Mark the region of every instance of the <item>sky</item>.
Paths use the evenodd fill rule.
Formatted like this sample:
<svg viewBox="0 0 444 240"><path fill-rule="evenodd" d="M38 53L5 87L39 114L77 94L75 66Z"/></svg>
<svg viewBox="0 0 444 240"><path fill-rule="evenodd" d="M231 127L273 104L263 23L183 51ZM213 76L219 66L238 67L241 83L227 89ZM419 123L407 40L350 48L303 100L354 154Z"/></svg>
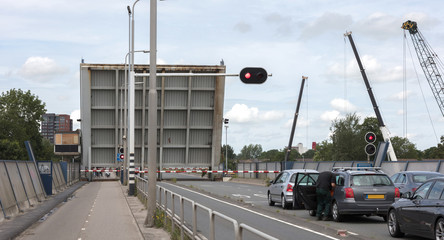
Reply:
<svg viewBox="0 0 444 240"><path fill-rule="evenodd" d="M329 139L332 121L354 112L362 119L375 115L350 45L343 34L350 30L356 44L385 123L392 136L407 137L420 151L436 145L444 131L444 119L419 64L408 33L401 29L402 23L408 20L416 21L420 31L439 57L444 55L442 10L444 1L379 0L369 1L343 0L339 1L321 0L300 1L296 0L267 1L263 0L166 0L158 2L157 64L219 65L222 58L229 73L239 73L243 67L262 67L272 74L265 83L258 85L244 84L236 77L227 77L225 87L224 117L229 119L228 134L223 127L222 143L232 146L237 154L245 145L260 144L264 150L282 149L288 145L294 115L303 75L308 77L304 90L293 145L300 143L310 148L313 142L320 142ZM128 49L129 20L127 5L133 6L134 1L118 0L71 1L63 0L3 0L0 10L0 92L16 89L29 90L45 103L48 113L69 114L73 120L80 118L79 64L83 58L86 63L123 63ZM135 50L149 50L149 0L141 0L135 6ZM135 63L149 64L149 54L138 53ZM81 126L75 121L74 129Z"/></svg>

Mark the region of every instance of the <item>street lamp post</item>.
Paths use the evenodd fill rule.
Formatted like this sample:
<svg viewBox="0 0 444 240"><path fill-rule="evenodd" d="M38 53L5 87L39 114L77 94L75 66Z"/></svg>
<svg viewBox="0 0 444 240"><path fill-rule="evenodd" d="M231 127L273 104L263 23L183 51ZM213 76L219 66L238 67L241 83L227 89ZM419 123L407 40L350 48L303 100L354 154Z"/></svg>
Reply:
<svg viewBox="0 0 444 240"><path fill-rule="evenodd" d="M225 153L226 157L225 155L226 161L226 165L225 163L226 167L226 171L228 171L228 139L227 141L228 137L227 139L228 129L228 125L225 125L226 133L226 155Z"/></svg>
<svg viewBox="0 0 444 240"><path fill-rule="evenodd" d="M147 215L144 224L147 227L154 227L154 219L156 207L156 187L157 153L157 90L156 85L157 59L157 0L150 0L150 65L149 88L149 105L148 128L148 188L147 211Z"/></svg>
<svg viewBox="0 0 444 240"><path fill-rule="evenodd" d="M129 110L129 136L127 136L129 147L129 188L128 195L132 197L135 193L135 168L134 164L135 156L135 113L135 78L134 73L135 75L134 68L134 25L135 27L134 18L134 10L136 3L140 0L136 0L133 5L132 11L131 30L131 55L130 68L129 89L129 104L128 102Z"/></svg>

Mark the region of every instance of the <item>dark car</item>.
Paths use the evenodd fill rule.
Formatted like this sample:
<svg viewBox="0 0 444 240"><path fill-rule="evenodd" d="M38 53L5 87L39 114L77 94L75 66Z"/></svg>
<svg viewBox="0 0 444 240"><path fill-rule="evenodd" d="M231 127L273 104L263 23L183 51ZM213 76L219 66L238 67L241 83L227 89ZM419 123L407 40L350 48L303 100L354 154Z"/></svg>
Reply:
<svg viewBox="0 0 444 240"><path fill-rule="evenodd" d="M443 192L444 188L444 177L429 179L419 187L416 190L413 195L407 194L403 196L400 200L395 202L389 209L388 214L388 231L392 237L401 237L406 233L433 239L444 239L444 196Z"/></svg>
<svg viewBox="0 0 444 240"><path fill-rule="evenodd" d="M399 188L401 195L408 194L412 195L413 192L423 183L429 179L437 177L444 177L444 175L440 173L436 172L424 171L405 171L394 174L391 178L395 185L395 186Z"/></svg>
<svg viewBox="0 0 444 240"><path fill-rule="evenodd" d="M334 221L342 221L345 215L377 215L386 219L387 215L387 211L391 204L400 197L399 189L395 187L392 181L386 174L379 170L374 168L336 168L333 170L336 180L336 186L332 198L331 213ZM316 188L312 186L307 187L301 186L297 188L298 197L305 203L306 210L316 210Z"/></svg>

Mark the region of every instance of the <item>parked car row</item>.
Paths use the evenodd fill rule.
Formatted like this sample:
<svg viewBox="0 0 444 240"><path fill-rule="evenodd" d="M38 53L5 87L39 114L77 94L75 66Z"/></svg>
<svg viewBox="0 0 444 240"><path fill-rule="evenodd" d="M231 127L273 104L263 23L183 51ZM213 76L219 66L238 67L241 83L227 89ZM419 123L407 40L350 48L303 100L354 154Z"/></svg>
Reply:
<svg viewBox="0 0 444 240"><path fill-rule="evenodd" d="M390 177L379 169L375 168L334 168L333 172L336 180L336 186L332 193L332 199L331 214L334 221L342 221L346 215L364 215L369 216L373 215L380 216L387 222L390 235L394 237L402 237L405 233L444 240L444 175L436 172L416 171L406 171L397 173ZM308 209L311 216L315 216L317 207L316 198L316 182L319 174L316 170L300 169L284 170L271 182L268 191L268 202L271 207L276 203L280 203L283 208Z"/></svg>

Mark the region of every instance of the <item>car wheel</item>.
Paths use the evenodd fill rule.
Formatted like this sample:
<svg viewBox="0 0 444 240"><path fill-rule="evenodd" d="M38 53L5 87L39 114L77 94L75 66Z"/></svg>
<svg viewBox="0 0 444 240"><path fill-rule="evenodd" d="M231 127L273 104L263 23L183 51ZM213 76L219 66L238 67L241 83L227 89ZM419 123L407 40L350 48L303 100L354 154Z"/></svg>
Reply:
<svg viewBox="0 0 444 240"><path fill-rule="evenodd" d="M269 206L274 206L275 205L275 201L274 203L271 198L271 194L269 192L268 194L268 202Z"/></svg>
<svg viewBox="0 0 444 240"><path fill-rule="evenodd" d="M281 197L281 205L283 209L287 209L287 207L288 207L286 202L285 197L283 194Z"/></svg>
<svg viewBox="0 0 444 240"><path fill-rule="evenodd" d="M343 217L339 212L339 208L337 202L335 202L337 201L333 202L332 209L332 214L333 220L337 222L341 222L343 218Z"/></svg>
<svg viewBox="0 0 444 240"><path fill-rule="evenodd" d="M309 210L309 215L312 216L316 216L316 210Z"/></svg>
<svg viewBox="0 0 444 240"><path fill-rule="evenodd" d="M388 229L389 232L392 237L401 237L405 234L400 231L399 223L397 219L396 214L394 209L391 209L388 215L388 219L387 223Z"/></svg>
<svg viewBox="0 0 444 240"><path fill-rule="evenodd" d="M436 222L435 229L435 239L444 239L444 219L442 218L441 218Z"/></svg>

